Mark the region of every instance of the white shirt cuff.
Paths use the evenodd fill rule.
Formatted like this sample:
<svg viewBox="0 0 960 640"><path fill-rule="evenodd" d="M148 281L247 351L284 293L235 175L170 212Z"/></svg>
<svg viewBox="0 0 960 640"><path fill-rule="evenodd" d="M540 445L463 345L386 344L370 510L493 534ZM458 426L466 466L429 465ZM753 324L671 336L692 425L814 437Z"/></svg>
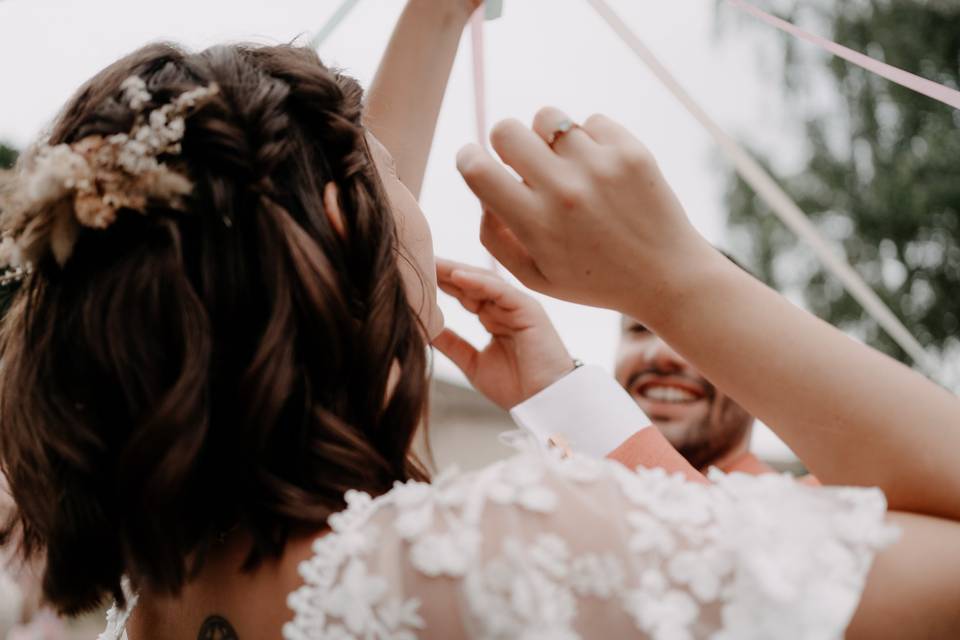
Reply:
<svg viewBox="0 0 960 640"><path fill-rule="evenodd" d="M537 441L546 446L550 437L561 436L572 451L598 458L606 456L639 431L653 424L625 390L599 366L580 367L529 399L515 406L510 413L515 422L523 429L533 434Z"/></svg>

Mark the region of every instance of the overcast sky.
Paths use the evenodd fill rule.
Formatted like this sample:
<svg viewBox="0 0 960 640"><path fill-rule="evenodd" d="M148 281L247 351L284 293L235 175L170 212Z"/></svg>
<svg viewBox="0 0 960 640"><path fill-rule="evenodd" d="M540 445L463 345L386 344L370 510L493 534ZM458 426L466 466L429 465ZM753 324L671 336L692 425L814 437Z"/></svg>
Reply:
<svg viewBox="0 0 960 640"><path fill-rule="evenodd" d="M505 0L504 17L486 24L489 121L515 116L528 122L539 107L549 104L563 108L577 120L601 111L624 123L651 148L698 229L711 241L724 245L723 166L707 137L582 0ZM128 0L0 0L0 139L22 146L35 136L80 83L117 58L149 41L172 40L197 48L224 41L287 42L300 36L304 42L337 8L341 0L166 0L150 3ZM774 146L785 163L799 154L795 136L783 134L797 129L781 99L777 61L764 59L758 38L763 31L721 14L726 26L723 39L716 36L716 11L731 11L711 0L680 0L668 3L645 0L609 0L611 4L714 117L737 137ZM422 206L433 228L437 254L485 266L489 261L477 239L479 208L453 167L456 151L475 136L469 36L464 41L449 85L422 196ZM401 0L363 0L319 51L326 62L338 65L368 85L402 4ZM544 301L572 353L584 360L611 369L618 319L611 313L553 301ZM471 339L482 340L483 329L449 299L440 300L449 325ZM764 434L756 444L764 452L777 452L777 445ZM454 376L451 364L438 361L439 375Z"/></svg>

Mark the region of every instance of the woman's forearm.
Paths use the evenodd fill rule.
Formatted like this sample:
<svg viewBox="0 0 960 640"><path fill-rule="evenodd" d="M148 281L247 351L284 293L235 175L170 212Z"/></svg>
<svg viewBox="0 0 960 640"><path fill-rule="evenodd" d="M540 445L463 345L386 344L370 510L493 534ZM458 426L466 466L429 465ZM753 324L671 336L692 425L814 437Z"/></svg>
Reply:
<svg viewBox="0 0 960 640"><path fill-rule="evenodd" d="M472 3L468 0L409 0L396 26L369 92L366 110L366 125L393 155L400 179L415 197L419 197L428 158L442 101L462 32L469 19Z"/></svg>
<svg viewBox="0 0 960 640"><path fill-rule="evenodd" d="M487 249L525 285L552 296L629 313L654 331L719 387L779 433L824 483L880 486L894 509L960 520L960 399L900 364L855 341L798 308L733 265L697 234L650 152L624 127L601 115L591 116L578 127L570 127L568 115L552 107L539 111L530 131L514 120L496 125L490 139L499 156L520 175L522 182L477 146L467 146L458 155L458 166L469 187L481 198L485 209L481 238Z"/></svg>
<svg viewBox="0 0 960 640"><path fill-rule="evenodd" d="M960 519L960 399L903 365L859 343L795 306L718 255L692 261L694 266L684 267L686 286L672 288L655 314L642 310L653 330L696 366L707 377L771 427L786 441L820 479L829 484L875 485L883 488L893 509Z"/></svg>

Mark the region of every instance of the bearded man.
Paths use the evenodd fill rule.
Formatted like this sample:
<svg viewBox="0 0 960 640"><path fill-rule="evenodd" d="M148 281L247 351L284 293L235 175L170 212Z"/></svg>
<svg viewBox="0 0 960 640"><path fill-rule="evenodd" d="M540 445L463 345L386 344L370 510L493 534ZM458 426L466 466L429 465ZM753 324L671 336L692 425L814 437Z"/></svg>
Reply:
<svg viewBox="0 0 960 640"><path fill-rule="evenodd" d="M714 385L664 342L635 319L624 316L621 320L621 334L616 356L615 377L667 440L695 468L705 473L712 466L726 472L740 472L756 475L777 472L749 451L755 418L733 399ZM815 479L809 475L807 481L814 484Z"/></svg>

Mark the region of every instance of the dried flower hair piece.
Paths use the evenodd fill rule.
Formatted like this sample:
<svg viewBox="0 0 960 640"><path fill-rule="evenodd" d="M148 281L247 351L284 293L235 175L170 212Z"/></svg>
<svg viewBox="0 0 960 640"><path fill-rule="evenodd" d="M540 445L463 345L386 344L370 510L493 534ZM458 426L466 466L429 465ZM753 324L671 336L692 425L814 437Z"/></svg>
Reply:
<svg viewBox="0 0 960 640"><path fill-rule="evenodd" d="M40 144L17 177L17 187L0 222L3 232L0 244L0 262L22 274L48 250L62 266L70 256L81 226L104 230L114 222L121 208L145 213L150 202L161 202L171 209L183 209L185 197L192 192L192 184L186 177L160 161L159 156L179 154L188 116L219 91L215 84L186 91L167 104L148 112L145 108L154 100L142 78L133 75L121 84L121 100L137 115L130 132L107 136L91 135L71 144Z"/></svg>

